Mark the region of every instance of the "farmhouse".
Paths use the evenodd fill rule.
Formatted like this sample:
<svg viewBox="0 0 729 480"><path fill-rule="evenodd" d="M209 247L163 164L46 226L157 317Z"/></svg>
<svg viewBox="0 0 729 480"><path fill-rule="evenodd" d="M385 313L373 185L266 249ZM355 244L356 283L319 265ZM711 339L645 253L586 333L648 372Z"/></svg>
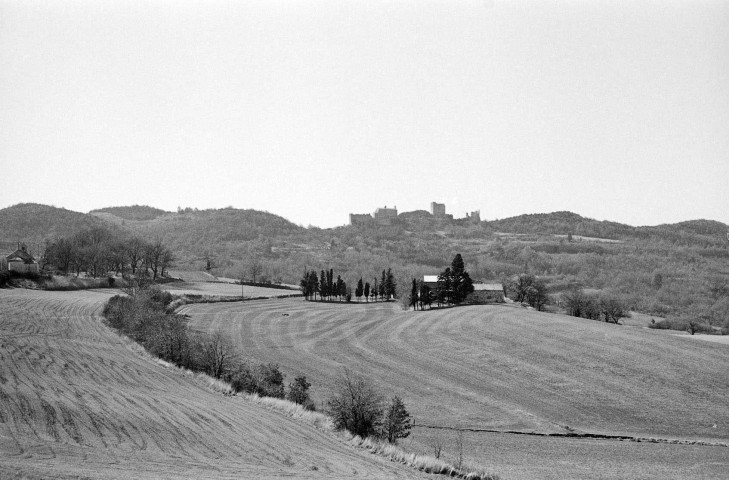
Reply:
<svg viewBox="0 0 729 480"><path fill-rule="evenodd" d="M14 271L23 273L27 272L36 273L40 272L38 263L32 255L28 252L25 244L19 244L17 250L12 253L0 255L0 271Z"/></svg>
<svg viewBox="0 0 729 480"><path fill-rule="evenodd" d="M474 291L465 299L466 303L472 303L476 304L487 303L504 303L504 291L502 283L474 283Z"/></svg>
<svg viewBox="0 0 729 480"><path fill-rule="evenodd" d="M430 290L434 290L437 286L438 279L438 275L425 275L423 278L423 284L426 285L432 289Z"/></svg>
<svg viewBox="0 0 729 480"><path fill-rule="evenodd" d="M465 303L477 304L492 303L504 303L504 291L502 283L474 283L474 291L465 299ZM425 275L423 278L423 284L428 286L433 290L437 289L438 275Z"/></svg>

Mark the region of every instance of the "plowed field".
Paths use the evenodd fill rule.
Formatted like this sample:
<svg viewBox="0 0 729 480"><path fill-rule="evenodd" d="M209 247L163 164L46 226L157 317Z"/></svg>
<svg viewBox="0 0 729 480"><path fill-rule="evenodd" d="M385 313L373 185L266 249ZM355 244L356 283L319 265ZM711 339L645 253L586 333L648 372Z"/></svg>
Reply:
<svg viewBox="0 0 729 480"><path fill-rule="evenodd" d="M225 397L206 388L199 379L151 359L136 347L103 325L98 315L109 292L43 292L17 289L0 291L0 478L344 478L421 478L419 472L345 445L331 435L236 397Z"/></svg>
<svg viewBox="0 0 729 480"><path fill-rule="evenodd" d="M612 325L502 306L474 306L424 312L403 312L394 304L336 304L308 303L299 298L256 302L183 306L182 312L191 316L191 327L206 331L222 330L233 338L243 354L257 360L279 363L288 377L307 375L319 405L330 391L333 379L344 366L369 376L385 393L401 395L418 424L445 428L417 427L406 445L429 452L433 441L440 438L446 458L455 458L456 433L451 427L551 434L575 432L729 444L729 346L721 344L693 341L660 331ZM464 451L470 459L492 467L498 472L522 478L727 478L729 455L727 447L470 432L464 435Z"/></svg>

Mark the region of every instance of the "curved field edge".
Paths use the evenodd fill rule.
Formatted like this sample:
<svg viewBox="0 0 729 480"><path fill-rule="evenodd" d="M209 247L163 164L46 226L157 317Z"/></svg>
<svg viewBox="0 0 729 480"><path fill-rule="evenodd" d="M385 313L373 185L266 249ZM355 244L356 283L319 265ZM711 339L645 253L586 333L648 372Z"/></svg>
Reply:
<svg viewBox="0 0 729 480"><path fill-rule="evenodd" d="M249 478L253 477L340 478L356 477L393 478L420 478L421 472L354 449L332 434L268 409L253 401L223 395L225 387L150 358L141 348L103 325L98 314L109 292L40 292L20 289L0 292L0 472L3 476L35 478Z"/></svg>

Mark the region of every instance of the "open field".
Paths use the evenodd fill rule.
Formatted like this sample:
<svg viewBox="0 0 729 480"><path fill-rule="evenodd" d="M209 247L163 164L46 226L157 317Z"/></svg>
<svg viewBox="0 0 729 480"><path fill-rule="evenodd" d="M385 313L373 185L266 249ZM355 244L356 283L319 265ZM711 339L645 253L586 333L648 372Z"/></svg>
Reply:
<svg viewBox="0 0 729 480"><path fill-rule="evenodd" d="M244 355L259 361L278 362L290 379L299 374L308 376L317 404L321 404L343 366L367 375L388 393L402 396L417 424L446 428L440 429L418 427L404 444L428 452L435 437L444 440L444 454L453 459L455 432L448 427L543 433L575 432L722 444L729 444L729 347L722 344L690 341L665 331L626 327L503 306L473 306L423 312L402 312L396 304L342 304L308 303L299 298L240 304L186 305L180 311L191 316L192 328L209 331L222 330L235 340ZM507 477L518 478L725 478L729 467L729 448L725 447L468 432L463 446L468 458L490 466Z"/></svg>
<svg viewBox="0 0 729 480"><path fill-rule="evenodd" d="M204 379L149 358L140 348L104 326L98 314L111 291L46 292L16 289L0 291L0 478L344 478L421 478L426 475L346 445L330 434L257 405L240 397L225 396L212 390Z"/></svg>
<svg viewBox="0 0 729 480"><path fill-rule="evenodd" d="M244 285L244 286L227 283L217 282L177 282L159 285L161 288L175 294L188 294L218 296L240 297L243 292L244 298L265 297L275 297L279 296L301 294L298 291L283 289Z"/></svg>

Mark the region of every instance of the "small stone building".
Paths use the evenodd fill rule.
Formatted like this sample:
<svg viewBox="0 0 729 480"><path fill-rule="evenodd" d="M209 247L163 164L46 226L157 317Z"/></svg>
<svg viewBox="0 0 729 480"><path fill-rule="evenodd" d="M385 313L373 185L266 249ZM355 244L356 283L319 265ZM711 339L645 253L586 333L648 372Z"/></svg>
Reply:
<svg viewBox="0 0 729 480"><path fill-rule="evenodd" d="M504 291L502 283L477 283L472 286L474 286L474 290L466 299L467 303L481 304L486 303L504 303Z"/></svg>
<svg viewBox="0 0 729 480"><path fill-rule="evenodd" d="M29 253L25 244L19 244L17 250L12 253L0 255L0 271L14 271L22 273L30 272L31 273L39 273L39 267L38 263L33 256Z"/></svg>

